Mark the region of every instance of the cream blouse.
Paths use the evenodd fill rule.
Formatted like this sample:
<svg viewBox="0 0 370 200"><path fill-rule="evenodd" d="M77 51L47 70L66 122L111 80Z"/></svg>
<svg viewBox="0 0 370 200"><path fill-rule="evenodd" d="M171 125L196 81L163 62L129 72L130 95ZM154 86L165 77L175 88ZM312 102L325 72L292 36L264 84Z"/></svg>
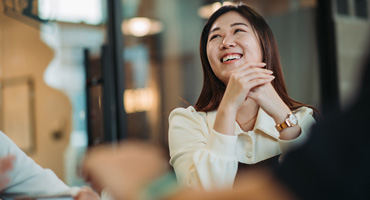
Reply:
<svg viewBox="0 0 370 200"><path fill-rule="evenodd" d="M207 112L197 112L191 105L187 108L177 108L170 113L169 120L169 138L170 162L174 169L180 185L195 188L211 189L212 188L231 188L235 178L238 166L238 162L249 164L253 164L286 152L295 146L300 144L306 140L310 127L315 122L312 109L306 107L302 107L294 111L301 129L301 134L296 138L292 140L279 140L279 133L276 129L274 119L267 114L260 107L253 131L244 132L235 121L235 136L226 135L216 132L213 127L217 111Z"/></svg>

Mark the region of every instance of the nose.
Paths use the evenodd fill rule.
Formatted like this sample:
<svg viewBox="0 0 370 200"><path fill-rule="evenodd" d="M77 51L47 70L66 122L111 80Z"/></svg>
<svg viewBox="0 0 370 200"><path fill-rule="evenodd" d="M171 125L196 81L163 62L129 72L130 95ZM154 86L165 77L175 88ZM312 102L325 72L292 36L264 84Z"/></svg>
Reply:
<svg viewBox="0 0 370 200"><path fill-rule="evenodd" d="M233 37L225 37L223 40L221 46L220 44L220 49L227 49L233 47L237 46L236 45L233 39L231 38Z"/></svg>

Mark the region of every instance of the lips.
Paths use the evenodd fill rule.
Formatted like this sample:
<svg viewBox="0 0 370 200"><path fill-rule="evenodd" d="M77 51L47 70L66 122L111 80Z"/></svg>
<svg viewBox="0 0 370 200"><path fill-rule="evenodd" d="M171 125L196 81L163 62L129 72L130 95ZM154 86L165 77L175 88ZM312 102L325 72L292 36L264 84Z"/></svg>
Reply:
<svg viewBox="0 0 370 200"><path fill-rule="evenodd" d="M228 55L224 55L221 59L220 61L224 63L230 61L234 60L238 60L244 55L240 54L226 54Z"/></svg>

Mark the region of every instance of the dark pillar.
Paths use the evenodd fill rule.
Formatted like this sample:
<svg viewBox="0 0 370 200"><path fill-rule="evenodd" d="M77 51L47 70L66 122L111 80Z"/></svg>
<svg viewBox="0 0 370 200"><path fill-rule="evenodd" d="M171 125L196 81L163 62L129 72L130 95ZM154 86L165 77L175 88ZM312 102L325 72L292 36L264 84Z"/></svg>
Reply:
<svg viewBox="0 0 370 200"><path fill-rule="evenodd" d="M324 1L317 1L317 17L316 21L317 27L317 33L318 49L320 69L321 93L321 110L323 114L329 113L333 110L336 110L340 108L339 103L338 75L337 70L337 61L336 42L335 25L333 17L332 0L326 0Z"/></svg>
<svg viewBox="0 0 370 200"><path fill-rule="evenodd" d="M105 108L104 120L107 132L105 130L105 141L115 141L127 138L126 121L126 115L123 104L124 80L125 75L123 65L123 36L121 30L121 23L122 19L121 14L122 5L120 0L108 0L108 24L107 28L108 38L108 42L105 53L105 63L110 63L103 67L103 81L104 99L106 107Z"/></svg>

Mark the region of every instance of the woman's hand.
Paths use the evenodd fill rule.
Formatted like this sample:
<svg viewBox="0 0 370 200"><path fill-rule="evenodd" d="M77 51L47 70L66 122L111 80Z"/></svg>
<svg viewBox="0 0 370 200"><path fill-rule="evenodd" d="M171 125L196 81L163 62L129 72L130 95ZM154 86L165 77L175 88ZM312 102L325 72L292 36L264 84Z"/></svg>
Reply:
<svg viewBox="0 0 370 200"><path fill-rule="evenodd" d="M261 85L251 89L247 97L252 99L269 115L273 118L276 124L283 123L287 116L291 111L287 105L283 101L277 93L270 82L265 84ZM290 140L295 138L299 136L301 132L300 126L299 125L287 128L280 132L280 139L286 140Z"/></svg>
<svg viewBox="0 0 370 200"><path fill-rule="evenodd" d="M285 119L287 115L290 111L289 107L285 104L276 91L273 87L271 83L267 83L262 85L255 87L251 89L248 95L248 98L250 98L254 100L262 109L276 121L276 123L281 123Z"/></svg>
<svg viewBox="0 0 370 200"><path fill-rule="evenodd" d="M234 134L234 125L236 117L236 114L242 103L246 101L248 95L251 89L271 82L275 78L272 75L272 71L262 68L267 64L263 63L248 63L233 71L230 75L228 83L222 100L218 109L214 127L213 127L215 131L225 134L232 135Z"/></svg>
<svg viewBox="0 0 370 200"><path fill-rule="evenodd" d="M263 63L248 63L233 71L230 76L221 104L226 104L230 107L238 110L240 106L246 99L248 94L251 89L271 82L275 78L272 75L272 71L262 68L267 64Z"/></svg>

